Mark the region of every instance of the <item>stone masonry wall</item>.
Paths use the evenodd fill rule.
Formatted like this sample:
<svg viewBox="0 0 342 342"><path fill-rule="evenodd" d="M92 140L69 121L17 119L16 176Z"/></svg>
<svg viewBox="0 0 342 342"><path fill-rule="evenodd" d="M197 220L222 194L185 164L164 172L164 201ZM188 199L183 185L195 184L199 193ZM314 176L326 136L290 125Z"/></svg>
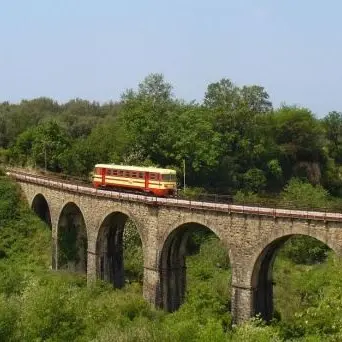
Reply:
<svg viewBox="0 0 342 342"><path fill-rule="evenodd" d="M144 280L143 293L145 298L153 304L159 303L162 290L160 286L160 274L161 256L164 245L170 235L180 226L187 223L197 223L209 228L222 240L228 251L232 269L232 311L235 322L240 322L250 318L254 313L255 308L254 295L257 288L260 274L259 269L263 261L262 256L266 247L281 238L295 234L301 234L313 237L323 242L340 255L342 254L342 231L341 223L308 220L302 219L278 218L245 214L239 214L209 210L191 209L182 207L156 206L149 204L117 199L107 198L69 192L21 181L20 185L30 205L37 194L43 194L49 206L51 216L53 241L57 240L57 230L59 217L65 205L70 202L76 203L83 215L86 227L88 243L87 277L89 282L96 279L96 241L101 224L108 215L114 212L123 213L133 220L139 232L142 242L144 257Z"/></svg>

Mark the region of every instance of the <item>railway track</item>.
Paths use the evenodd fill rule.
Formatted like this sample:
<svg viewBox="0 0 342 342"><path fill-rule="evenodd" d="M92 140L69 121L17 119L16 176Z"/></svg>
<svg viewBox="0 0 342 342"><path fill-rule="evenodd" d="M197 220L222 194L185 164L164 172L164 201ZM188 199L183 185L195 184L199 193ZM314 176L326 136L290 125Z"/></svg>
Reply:
<svg viewBox="0 0 342 342"><path fill-rule="evenodd" d="M17 180L29 183L37 184L66 191L84 194L84 195L116 199L146 203L147 204L157 206L167 206L187 208L190 210L212 210L222 212L244 214L260 216L267 216L275 218L279 217L286 218L299 218L308 220L333 221L342 222L342 213L335 212L308 210L292 209L269 207L257 205L245 205L194 200L179 198L163 198L150 195L99 189L93 188L91 184L83 181L77 181L77 179L64 179L60 177L30 173L25 171L7 168L5 173L9 176Z"/></svg>

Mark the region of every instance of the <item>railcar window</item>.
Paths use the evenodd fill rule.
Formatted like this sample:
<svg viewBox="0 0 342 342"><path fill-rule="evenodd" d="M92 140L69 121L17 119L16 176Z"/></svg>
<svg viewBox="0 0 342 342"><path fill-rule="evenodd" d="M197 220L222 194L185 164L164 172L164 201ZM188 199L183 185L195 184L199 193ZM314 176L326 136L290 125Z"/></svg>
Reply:
<svg viewBox="0 0 342 342"><path fill-rule="evenodd" d="M143 172L139 172L139 178L144 178L144 173Z"/></svg>
<svg viewBox="0 0 342 342"><path fill-rule="evenodd" d="M111 175L111 170L109 169L106 170L106 175Z"/></svg>
<svg viewBox="0 0 342 342"><path fill-rule="evenodd" d="M128 177L129 179L130 175L130 171L125 171L124 173L125 177Z"/></svg>
<svg viewBox="0 0 342 342"><path fill-rule="evenodd" d="M172 182L176 180L176 176L173 174L163 174L163 178L162 176L163 181L165 181Z"/></svg>
<svg viewBox="0 0 342 342"><path fill-rule="evenodd" d="M137 177L137 173L136 172L132 172L131 176L132 178L136 178Z"/></svg>
<svg viewBox="0 0 342 342"><path fill-rule="evenodd" d="M119 171L118 172L119 176L123 176L123 171L121 170Z"/></svg>
<svg viewBox="0 0 342 342"><path fill-rule="evenodd" d="M113 175L116 176L118 175L118 171L117 170L113 170Z"/></svg>
<svg viewBox="0 0 342 342"><path fill-rule="evenodd" d="M150 173L150 179L153 180L157 179L157 177L155 176L158 176L154 173Z"/></svg>

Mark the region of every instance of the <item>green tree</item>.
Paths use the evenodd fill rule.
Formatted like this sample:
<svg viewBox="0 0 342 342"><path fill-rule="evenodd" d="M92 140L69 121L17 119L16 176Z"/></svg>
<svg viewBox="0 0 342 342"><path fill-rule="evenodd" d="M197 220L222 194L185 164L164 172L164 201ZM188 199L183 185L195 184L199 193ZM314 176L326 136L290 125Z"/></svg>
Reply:
<svg viewBox="0 0 342 342"><path fill-rule="evenodd" d="M174 118L174 112L177 110L178 104L172 97L172 87L169 83L165 82L163 76L159 74L151 74L145 78L143 82L140 83L137 92L131 89L126 91L122 96L122 108L121 117L127 130L131 148L134 151L139 150L142 158L141 162L148 158L161 164L165 163L161 149L163 145L163 138L168 130L169 126L173 124Z"/></svg>
<svg viewBox="0 0 342 342"><path fill-rule="evenodd" d="M185 160L187 172L187 180L190 184L195 185L201 182L209 183L213 181L209 175L211 170L214 170L218 165L222 152L220 137L218 133L214 131L214 121L212 116L204 108L192 106L180 112L174 119L172 123L169 127L163 139L166 143L164 155L168 157L169 163L176 165L181 166Z"/></svg>
<svg viewBox="0 0 342 342"><path fill-rule="evenodd" d="M333 158L327 158L327 160L323 173L322 185L333 195L341 197L342 195L342 166L341 164L337 164Z"/></svg>
<svg viewBox="0 0 342 342"><path fill-rule="evenodd" d="M334 111L328 114L322 121L325 130L325 134L327 141L327 146L329 151L329 155L337 162L341 164L342 162L342 113Z"/></svg>
<svg viewBox="0 0 342 342"><path fill-rule="evenodd" d="M238 96L239 96L239 89L233 84L231 80L227 79L221 79L220 81L213 83L209 84L206 91L204 99L204 106L208 108L213 108L222 110L226 111L230 110L235 109Z"/></svg>
<svg viewBox="0 0 342 342"><path fill-rule="evenodd" d="M105 113L101 109L100 104L96 102L92 102L84 100L78 98L69 101L61 106L61 113L58 119L67 129L69 135L74 139L85 137L89 135L93 127L103 119Z"/></svg>
<svg viewBox="0 0 342 342"><path fill-rule="evenodd" d="M263 171L257 168L252 168L245 172L243 176L244 184L244 188L253 192L257 192L261 190L265 187L266 183L266 179L265 175Z"/></svg>
<svg viewBox="0 0 342 342"><path fill-rule="evenodd" d="M1 130L4 135L4 143L3 147L6 147L15 141L18 135L22 133L27 129L34 128L46 117L54 118L59 113L59 107L57 103L51 99L43 97L30 100L23 100L19 105L11 105L7 103L0 105L0 117L5 117Z"/></svg>
<svg viewBox="0 0 342 342"><path fill-rule="evenodd" d="M42 168L45 168L51 171L61 171L61 165L60 163L63 152L70 147L70 139L65 129L55 121L50 121L32 128L22 133L18 138L12 149L12 157L20 161L24 164L31 161L35 165Z"/></svg>
<svg viewBox="0 0 342 342"><path fill-rule="evenodd" d="M164 81L164 76L161 74L150 74L145 78L143 82L139 84L138 90L138 94L142 99L151 100L153 104L158 104L167 103L171 101L172 95L172 85Z"/></svg>
<svg viewBox="0 0 342 342"><path fill-rule="evenodd" d="M35 138L35 128L29 128L19 135L16 140L14 145L10 148L9 153L9 157L10 161L17 163L21 165L30 164L34 163L32 153L32 149Z"/></svg>
<svg viewBox="0 0 342 342"><path fill-rule="evenodd" d="M284 106L275 112L273 118L273 135L276 143L279 149L279 160L286 181L293 176L303 177L316 184L320 182L321 176L321 172L325 162L323 131L321 126L310 110L303 108Z"/></svg>
<svg viewBox="0 0 342 342"><path fill-rule="evenodd" d="M92 171L96 163L105 163L109 162L113 163L122 161L124 157L127 146L127 135L121 123L114 119L108 118L102 123L93 128L93 129L89 136L75 140L72 146L61 154L61 165L64 171L70 174L81 176L88 176L90 171Z"/></svg>
<svg viewBox="0 0 342 342"><path fill-rule="evenodd" d="M250 111L254 113L266 113L271 111L273 107L272 103L269 99L269 95L263 87L255 85L250 86L243 86L240 90L240 94L241 100L244 106Z"/></svg>
<svg viewBox="0 0 342 342"><path fill-rule="evenodd" d="M228 79L223 79L218 82L210 84L207 89L204 100L204 107L211 112L214 119L214 131L220 134L221 148L222 152L219 165L216 173L214 177L217 179L217 186L234 190L246 186L246 190L250 190L251 175L249 170L258 169L263 175L267 170L267 161L275 158L274 152L273 141L269 138L270 134L269 116L272 111L272 105L269 100L269 96L265 90L259 86L245 86L240 88L235 85ZM256 188L264 187L264 181L261 186Z"/></svg>

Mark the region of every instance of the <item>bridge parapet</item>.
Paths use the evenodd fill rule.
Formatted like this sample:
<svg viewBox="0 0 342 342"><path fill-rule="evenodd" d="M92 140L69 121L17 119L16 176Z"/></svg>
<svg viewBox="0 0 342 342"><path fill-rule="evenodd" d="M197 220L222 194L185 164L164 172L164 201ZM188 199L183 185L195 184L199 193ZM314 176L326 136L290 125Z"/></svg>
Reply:
<svg viewBox="0 0 342 342"><path fill-rule="evenodd" d="M52 188L98 197L117 199L129 201L141 202L152 205L164 206L183 207L190 209L221 211L229 213L236 213L250 215L277 217L287 218L285 217L313 220L333 221L342 222L342 213L335 212L321 211L279 208L273 207L265 207L258 205L246 205L230 204L215 202L209 202L194 200L189 200L178 198L164 198L146 195L134 194L122 192L106 190L101 190L85 184L75 184L71 182L53 179L38 175L16 172L8 172L8 175L20 181L46 186Z"/></svg>

